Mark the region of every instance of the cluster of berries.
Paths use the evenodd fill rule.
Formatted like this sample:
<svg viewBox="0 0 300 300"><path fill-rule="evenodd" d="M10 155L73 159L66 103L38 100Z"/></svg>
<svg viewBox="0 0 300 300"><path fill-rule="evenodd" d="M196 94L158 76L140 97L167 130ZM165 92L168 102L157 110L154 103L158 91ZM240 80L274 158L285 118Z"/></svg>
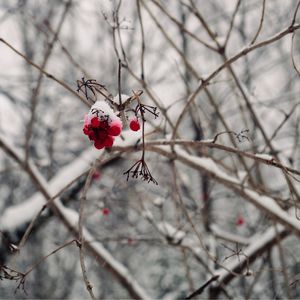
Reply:
<svg viewBox="0 0 300 300"><path fill-rule="evenodd" d="M100 149L112 147L114 142L115 137L120 135L122 130L122 123L119 117L116 116L116 115L106 102L102 101L97 101L91 108L89 112L84 119L83 133L88 136L90 140L94 142L95 148ZM137 117L130 119L130 129L137 132L140 128L140 124Z"/></svg>
<svg viewBox="0 0 300 300"><path fill-rule="evenodd" d="M105 148L112 147L114 141L114 137L120 135L122 128L122 124L121 120L117 117L107 103L101 101L97 101L92 107L89 113L85 116L83 129L83 133L88 136L90 140L94 142L95 148L100 149Z"/></svg>

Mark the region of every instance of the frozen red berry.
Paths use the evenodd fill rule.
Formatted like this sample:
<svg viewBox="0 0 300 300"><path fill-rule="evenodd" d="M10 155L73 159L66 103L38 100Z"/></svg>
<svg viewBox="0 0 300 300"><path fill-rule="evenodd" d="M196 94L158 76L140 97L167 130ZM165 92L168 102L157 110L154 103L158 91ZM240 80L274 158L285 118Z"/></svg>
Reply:
<svg viewBox="0 0 300 300"><path fill-rule="evenodd" d="M122 123L119 121L114 121L110 124L110 128L108 130L109 135L116 136L120 135L120 134L122 130Z"/></svg>
<svg viewBox="0 0 300 300"><path fill-rule="evenodd" d="M134 131L138 131L140 129L140 125L138 120L139 119L135 118L131 120L130 123L130 129Z"/></svg>
<svg viewBox="0 0 300 300"><path fill-rule="evenodd" d="M236 224L237 226L241 226L245 224L245 220L243 216L238 216L236 220Z"/></svg>
<svg viewBox="0 0 300 300"><path fill-rule="evenodd" d="M84 126L83 131L83 132L85 135L89 135L89 131L88 126Z"/></svg>
<svg viewBox="0 0 300 300"><path fill-rule="evenodd" d="M103 130L98 130L97 133L97 139L102 140L100 141L104 141L108 135L107 131Z"/></svg>
<svg viewBox="0 0 300 300"><path fill-rule="evenodd" d="M104 141L98 140L97 139L94 143L95 148L101 150L99 149L103 149L105 146L103 142Z"/></svg>
<svg viewBox="0 0 300 300"><path fill-rule="evenodd" d="M98 117L95 117L91 119L91 126L94 128L98 128L100 124L100 119L99 121Z"/></svg>
<svg viewBox="0 0 300 300"><path fill-rule="evenodd" d="M104 129L106 129L107 131L108 127L108 122L106 121L100 121L99 124L99 128Z"/></svg>
<svg viewBox="0 0 300 300"><path fill-rule="evenodd" d="M105 215L109 215L110 213L110 212L109 208L105 207L102 209L102 214Z"/></svg>
<svg viewBox="0 0 300 300"><path fill-rule="evenodd" d="M90 130L92 131L89 131L88 135L90 140L95 140L96 138L94 131Z"/></svg>
<svg viewBox="0 0 300 300"><path fill-rule="evenodd" d="M112 147L112 146L114 142L114 137L110 135L109 135L105 138L104 142L104 146L109 148Z"/></svg>

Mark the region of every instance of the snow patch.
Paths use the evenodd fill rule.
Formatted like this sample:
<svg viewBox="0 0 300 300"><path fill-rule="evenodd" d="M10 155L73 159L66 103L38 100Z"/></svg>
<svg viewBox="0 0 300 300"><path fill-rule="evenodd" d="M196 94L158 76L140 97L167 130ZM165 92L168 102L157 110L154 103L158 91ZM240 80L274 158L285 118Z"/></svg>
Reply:
<svg viewBox="0 0 300 300"><path fill-rule="evenodd" d="M271 156L267 154L257 154L259 153L255 154L256 157L266 160L270 160L271 161L275 159Z"/></svg>
<svg viewBox="0 0 300 300"><path fill-rule="evenodd" d="M166 222L161 222L157 224L157 228L158 228L160 232L168 237L173 238L171 239L175 242L180 242L186 235L186 233L182 231L177 229L170 224Z"/></svg>
<svg viewBox="0 0 300 300"><path fill-rule="evenodd" d="M150 210L146 209L142 212L142 216L147 219L149 220L153 220L153 215Z"/></svg>
<svg viewBox="0 0 300 300"><path fill-rule="evenodd" d="M163 204L165 200L164 198L159 196L160 197L156 197L153 201L153 204L156 206L161 207Z"/></svg>
<svg viewBox="0 0 300 300"><path fill-rule="evenodd" d="M39 172L32 163L31 167L34 171L40 182L44 187L50 194L50 196L54 196L70 182L87 170L91 164L99 155L97 150L91 149L86 151L79 157L68 165L61 169L61 171L47 183L42 176L39 176ZM30 222L33 218L40 210L46 202L46 201L43 195L39 193L36 193L26 201L17 205L7 208L4 213L1 217L0 228L2 230L10 230L12 231L25 223Z"/></svg>

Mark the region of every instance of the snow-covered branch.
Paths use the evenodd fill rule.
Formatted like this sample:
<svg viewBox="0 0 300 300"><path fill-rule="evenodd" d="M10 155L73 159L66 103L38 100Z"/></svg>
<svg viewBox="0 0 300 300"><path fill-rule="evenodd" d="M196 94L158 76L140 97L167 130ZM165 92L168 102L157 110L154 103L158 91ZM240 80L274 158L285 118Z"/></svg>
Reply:
<svg viewBox="0 0 300 300"><path fill-rule="evenodd" d="M300 221L296 218L294 208L292 208L289 212L282 209L273 198L261 194L244 185L240 179L229 175L218 166L213 160L209 158L197 157L189 154L185 151L177 147L175 155L170 151L162 147L152 147L150 150L161 154L165 156L174 158L178 161L197 170L206 172L210 176L251 203L271 217L275 220L294 232L295 234L300 235Z"/></svg>
<svg viewBox="0 0 300 300"><path fill-rule="evenodd" d="M4 151L19 163L37 185L43 196L36 194L32 197L23 203L7 209L1 219L0 229L3 231L13 230L22 224L30 221L33 217L42 207L47 201L51 200L60 189L65 185L66 177L72 179L76 177L88 168L93 159L97 157L97 152L93 150L89 150L76 160L65 167L52 179L50 185L46 182L33 163L23 164L23 158L5 138L1 136L0 141L0 145ZM87 242L85 247L97 260L101 266L110 271L129 293L132 297L142 299L148 299L150 298L141 286L137 282L126 267L113 258L113 256L85 229L83 236ZM64 207L58 199L50 203L50 207L65 226L77 237L78 235L78 213L73 210Z"/></svg>

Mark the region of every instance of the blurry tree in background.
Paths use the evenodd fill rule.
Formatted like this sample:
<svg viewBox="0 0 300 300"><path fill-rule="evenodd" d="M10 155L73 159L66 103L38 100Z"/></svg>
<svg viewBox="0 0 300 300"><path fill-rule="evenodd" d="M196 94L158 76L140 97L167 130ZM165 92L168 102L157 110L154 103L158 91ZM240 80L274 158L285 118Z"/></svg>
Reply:
<svg viewBox="0 0 300 300"><path fill-rule="evenodd" d="M49 0L0 0L0 280L0 298L105 299L238 299L294 299L300 297L300 197L299 107L300 77L300 23L299 1L263 0L216 0L212 1L182 0L175 1L143 0L114 1L104 0L67 1ZM83 119L95 100L107 102L122 117L123 131L111 148L96 150L82 131ZM137 110L142 126L137 132L129 129L127 117ZM147 173L135 172L137 166L144 167ZM160 114L154 116L146 108Z"/></svg>

